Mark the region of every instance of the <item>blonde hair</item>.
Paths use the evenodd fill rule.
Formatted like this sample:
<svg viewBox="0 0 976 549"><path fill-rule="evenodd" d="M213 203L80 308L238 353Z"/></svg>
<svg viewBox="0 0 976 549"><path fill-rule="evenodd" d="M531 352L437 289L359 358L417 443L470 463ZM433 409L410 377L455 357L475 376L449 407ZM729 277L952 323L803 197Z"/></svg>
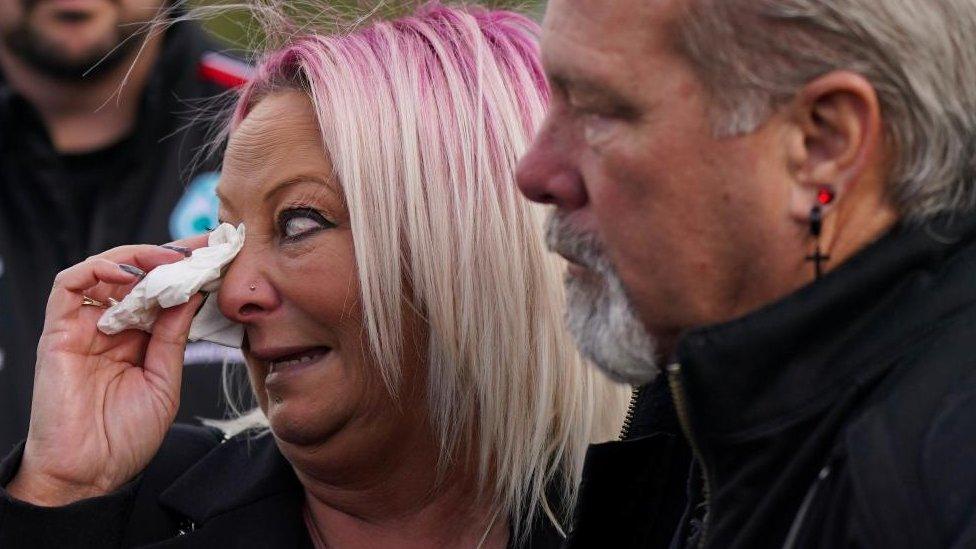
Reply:
<svg viewBox="0 0 976 549"><path fill-rule="evenodd" d="M559 525L571 521L587 443L612 438L618 431L629 389L611 383L582 361L564 327L563 261L543 248L543 210L520 197L513 179L517 163L543 118L549 96L539 61L536 23L508 11L448 7L434 2L394 21L375 21L345 34L293 36L259 61L253 80L243 88L230 129L239 124L262 97L285 90L302 89L311 100L350 214L368 340L391 398L397 398L400 378L402 299L407 295L426 322L428 335L426 360L430 417L440 443L442 472L464 451L477 460L480 490L497 512L508 515L521 542L540 509ZM551 510L546 494L556 495L560 505Z"/></svg>

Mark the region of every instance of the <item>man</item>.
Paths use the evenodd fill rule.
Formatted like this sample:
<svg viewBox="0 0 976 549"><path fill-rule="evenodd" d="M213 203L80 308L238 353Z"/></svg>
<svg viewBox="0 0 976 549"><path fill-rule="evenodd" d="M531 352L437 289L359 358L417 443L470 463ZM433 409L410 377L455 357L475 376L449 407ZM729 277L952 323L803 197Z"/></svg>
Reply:
<svg viewBox="0 0 976 549"><path fill-rule="evenodd" d="M210 139L209 119L200 116L206 100L228 90L246 76L246 67L222 54L197 26L184 22L150 29L142 23L173 9L159 0L0 0L0 223L0 456L27 434L35 350L43 322L46 299L56 272L110 247L133 242L163 243L204 231L215 222L215 161L199 151ZM201 416L220 417L218 368L187 368L181 419ZM206 362L216 358L206 348L191 348L191 362Z"/></svg>
<svg viewBox="0 0 976 549"><path fill-rule="evenodd" d="M519 186L527 198L553 206L548 244L573 263L567 278L569 324L585 353L617 379L645 385L638 394L623 441L592 448L588 460L579 517L570 545L581 547L976 547L976 538L976 122L976 3L964 0L550 0L541 47L554 95L548 120L520 167Z"/></svg>

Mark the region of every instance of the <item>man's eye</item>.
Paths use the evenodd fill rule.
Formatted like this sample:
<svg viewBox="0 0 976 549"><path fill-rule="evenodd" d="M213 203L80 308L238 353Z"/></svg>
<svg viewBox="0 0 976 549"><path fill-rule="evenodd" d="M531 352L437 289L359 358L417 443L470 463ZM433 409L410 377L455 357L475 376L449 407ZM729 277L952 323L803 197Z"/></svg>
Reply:
<svg viewBox="0 0 976 549"><path fill-rule="evenodd" d="M582 124L584 139L590 143L598 143L607 137L611 132L615 125L616 120L610 116L604 114L594 113L587 113L580 117Z"/></svg>
<svg viewBox="0 0 976 549"><path fill-rule="evenodd" d="M310 208L296 208L287 210L281 212L278 217L278 223L279 231L283 238L287 240L296 240L324 229L330 228L335 226L333 222L328 221L322 214L315 210Z"/></svg>

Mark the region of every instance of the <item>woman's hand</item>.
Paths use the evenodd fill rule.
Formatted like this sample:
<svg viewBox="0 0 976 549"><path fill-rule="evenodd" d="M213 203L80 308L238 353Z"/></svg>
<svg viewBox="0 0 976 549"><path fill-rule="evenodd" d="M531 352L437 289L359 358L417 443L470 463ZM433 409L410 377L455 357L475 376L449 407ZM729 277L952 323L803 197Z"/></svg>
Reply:
<svg viewBox="0 0 976 549"><path fill-rule="evenodd" d="M184 351L190 323L203 298L197 294L186 304L161 311L151 335L134 329L112 336L101 333L95 325L105 309L82 305L83 295L106 303L109 298L120 299L142 278L140 271L147 272L160 265L180 261L183 253L155 245L117 247L61 272L56 279L47 304L44 330L39 342L29 431L21 467L6 489L15 498L40 505L55 506L111 492L137 475L156 453L178 410ZM190 249L206 245L206 235L175 244Z"/></svg>

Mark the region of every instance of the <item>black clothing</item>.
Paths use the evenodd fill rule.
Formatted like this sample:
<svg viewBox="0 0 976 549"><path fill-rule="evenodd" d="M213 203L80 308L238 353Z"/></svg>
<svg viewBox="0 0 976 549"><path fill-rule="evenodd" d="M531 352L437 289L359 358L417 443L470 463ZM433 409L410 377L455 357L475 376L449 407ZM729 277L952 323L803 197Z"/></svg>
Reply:
<svg viewBox="0 0 976 549"><path fill-rule="evenodd" d="M767 547L827 548L976 547L976 215L958 215L917 226L901 225L816 283L738 320L692 331L683 337L667 374L641 393L641 407L677 410L678 422L659 412L640 412L629 440L592 448L586 467L579 520L569 546L762 548ZM686 490L678 490L670 476L681 470Z"/></svg>
<svg viewBox="0 0 976 549"><path fill-rule="evenodd" d="M52 197L54 202L64 209L57 214L61 217L55 225L59 224L66 229L53 236L59 240L58 247L64 250L84 250L88 248L88 239L91 232L92 217L91 213L95 210L101 189L108 181L125 181L138 166L138 156L131 136L123 139L119 142L93 152L59 155L58 163L65 174L70 174L70 181L62 180L41 191ZM35 229L43 232L52 221L50 213L48 218L35 221L44 228Z"/></svg>
<svg viewBox="0 0 976 549"><path fill-rule="evenodd" d="M170 27L143 96L133 133L115 145L83 155L59 155L54 148L38 112L0 77L0 292L0 454L4 454L26 435L37 342L42 329L46 300L56 273L110 247L133 243L164 243L171 240L170 215L191 179L217 169L217 159L200 157L198 151L211 137L210 119L197 119L204 102L228 90L201 70L203 60L219 50L196 24L180 22ZM178 419L191 421L195 416L221 417L219 368L196 367L185 370L182 405Z"/></svg>
<svg viewBox="0 0 976 549"><path fill-rule="evenodd" d="M304 494L294 471L279 451L270 433L245 432L226 441L217 430L177 424L170 430L160 450L143 473L136 479L110 495L81 501L64 507L42 508L11 499L4 489L0 489L0 547L37 549L71 547L206 547L312 548L312 543L303 518ZM538 521L531 534L530 547L554 548L559 546L559 536L545 521ZM6 486L19 468L22 451L20 447L0 464L0 486Z"/></svg>
<svg viewBox="0 0 976 549"><path fill-rule="evenodd" d="M587 453L577 512L578 519L569 541L569 547L588 548L667 547L685 508L687 476L690 465L691 453L680 432L666 383L657 382L641 389L632 404L633 408L628 415L632 422L625 426L621 441L592 445Z"/></svg>

